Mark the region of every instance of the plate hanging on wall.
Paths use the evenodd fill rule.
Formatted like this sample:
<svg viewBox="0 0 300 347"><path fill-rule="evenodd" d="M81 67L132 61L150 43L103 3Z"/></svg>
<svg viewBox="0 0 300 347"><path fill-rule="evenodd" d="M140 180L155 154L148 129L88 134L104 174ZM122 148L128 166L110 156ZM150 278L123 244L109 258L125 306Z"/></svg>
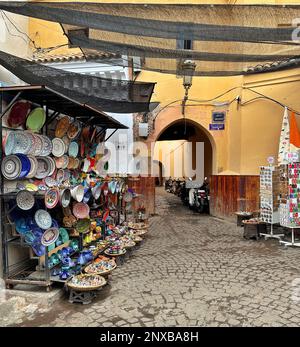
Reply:
<svg viewBox="0 0 300 347"><path fill-rule="evenodd" d="M38 107L31 111L27 118L26 122L26 126L28 130L29 129L34 132L39 132L42 128L45 123L46 119L46 115L44 109L40 107Z"/></svg>
<svg viewBox="0 0 300 347"><path fill-rule="evenodd" d="M19 100L14 103L9 112L7 119L8 125L13 128L16 128L24 124L29 113L31 108L31 104L29 101L23 100Z"/></svg>

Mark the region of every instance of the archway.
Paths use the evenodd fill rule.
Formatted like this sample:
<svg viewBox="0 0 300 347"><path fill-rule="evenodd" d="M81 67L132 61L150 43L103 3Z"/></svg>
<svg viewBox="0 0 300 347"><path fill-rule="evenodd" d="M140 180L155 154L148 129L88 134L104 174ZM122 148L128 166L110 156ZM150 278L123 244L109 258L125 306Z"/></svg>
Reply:
<svg viewBox="0 0 300 347"><path fill-rule="evenodd" d="M180 119L174 121L161 130L157 136L154 149L155 156L154 159L161 162L164 167L164 177L188 177L194 175L189 175L190 170L187 170L187 166L199 173L199 169L202 170L198 165L203 165L203 175L208 177L213 174L214 154L214 148L208 131L199 124L191 120ZM205 146L202 150L200 146ZM182 157L182 165L180 162ZM196 177L200 177L198 173ZM196 175L192 178L195 179Z"/></svg>

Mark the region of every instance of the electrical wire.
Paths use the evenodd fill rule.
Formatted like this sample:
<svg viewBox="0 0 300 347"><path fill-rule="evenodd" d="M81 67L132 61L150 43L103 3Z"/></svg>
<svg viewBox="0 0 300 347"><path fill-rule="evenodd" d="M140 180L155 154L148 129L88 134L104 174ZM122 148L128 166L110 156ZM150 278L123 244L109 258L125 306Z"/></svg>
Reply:
<svg viewBox="0 0 300 347"><path fill-rule="evenodd" d="M19 29L15 23L14 23L12 19L10 19L8 15L2 10L1 11L2 17L4 20L5 22L4 15L9 22L15 29L18 32L28 38L28 39L32 44L35 49L39 49L38 48L35 43L34 40L32 40L28 34ZM16 36L15 34L14 36Z"/></svg>
<svg viewBox="0 0 300 347"><path fill-rule="evenodd" d="M19 35L13 34L10 30L3 14L1 10L1 15L3 19L4 23L8 33L10 34L8 35L12 35L10 36L21 38L26 44L28 43L25 38Z"/></svg>

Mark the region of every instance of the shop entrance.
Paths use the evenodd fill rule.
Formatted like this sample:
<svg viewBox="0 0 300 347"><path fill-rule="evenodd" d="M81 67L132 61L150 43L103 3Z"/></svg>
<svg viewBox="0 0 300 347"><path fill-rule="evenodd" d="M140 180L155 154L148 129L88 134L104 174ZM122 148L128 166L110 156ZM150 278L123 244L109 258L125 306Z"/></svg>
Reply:
<svg viewBox="0 0 300 347"><path fill-rule="evenodd" d="M195 180L199 175L196 176L195 171L203 170L204 177L210 177L213 171L213 150L212 145L206 130L198 124L190 120L179 120L170 124L161 131L157 138L154 148L154 162L160 162L164 169L162 174L164 179L169 177L176 178L186 178L191 177Z"/></svg>

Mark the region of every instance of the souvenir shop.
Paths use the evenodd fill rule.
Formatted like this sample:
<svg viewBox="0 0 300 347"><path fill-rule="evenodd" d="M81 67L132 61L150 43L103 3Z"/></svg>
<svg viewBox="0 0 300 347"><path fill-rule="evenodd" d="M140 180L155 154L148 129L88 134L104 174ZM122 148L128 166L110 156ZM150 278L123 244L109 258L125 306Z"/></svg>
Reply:
<svg viewBox="0 0 300 347"><path fill-rule="evenodd" d="M70 289L72 302L89 302L93 291L105 285L113 270L142 242L147 230L145 209L134 210L132 206L140 206L136 201L140 198L128 185L128 177L115 175L114 177L107 175L109 154L105 147L106 129L121 129L126 127L104 113L63 96L44 86L26 86L15 88L1 88L2 119L0 135L2 140L1 163L1 233L3 278L8 289L20 284L43 286L50 290L54 283L61 283Z"/></svg>
<svg viewBox="0 0 300 347"><path fill-rule="evenodd" d="M243 221L246 230L250 231L250 235L261 236L267 239L277 239L280 245L287 247L290 246L300 247L300 241L298 241L298 235L297 231L300 227L300 155L300 133L297 126L294 112L290 116L285 108L280 139L278 157L278 166L274 165L275 161L274 156L267 159L269 165L260 167L260 205L259 218L248 218Z"/></svg>

